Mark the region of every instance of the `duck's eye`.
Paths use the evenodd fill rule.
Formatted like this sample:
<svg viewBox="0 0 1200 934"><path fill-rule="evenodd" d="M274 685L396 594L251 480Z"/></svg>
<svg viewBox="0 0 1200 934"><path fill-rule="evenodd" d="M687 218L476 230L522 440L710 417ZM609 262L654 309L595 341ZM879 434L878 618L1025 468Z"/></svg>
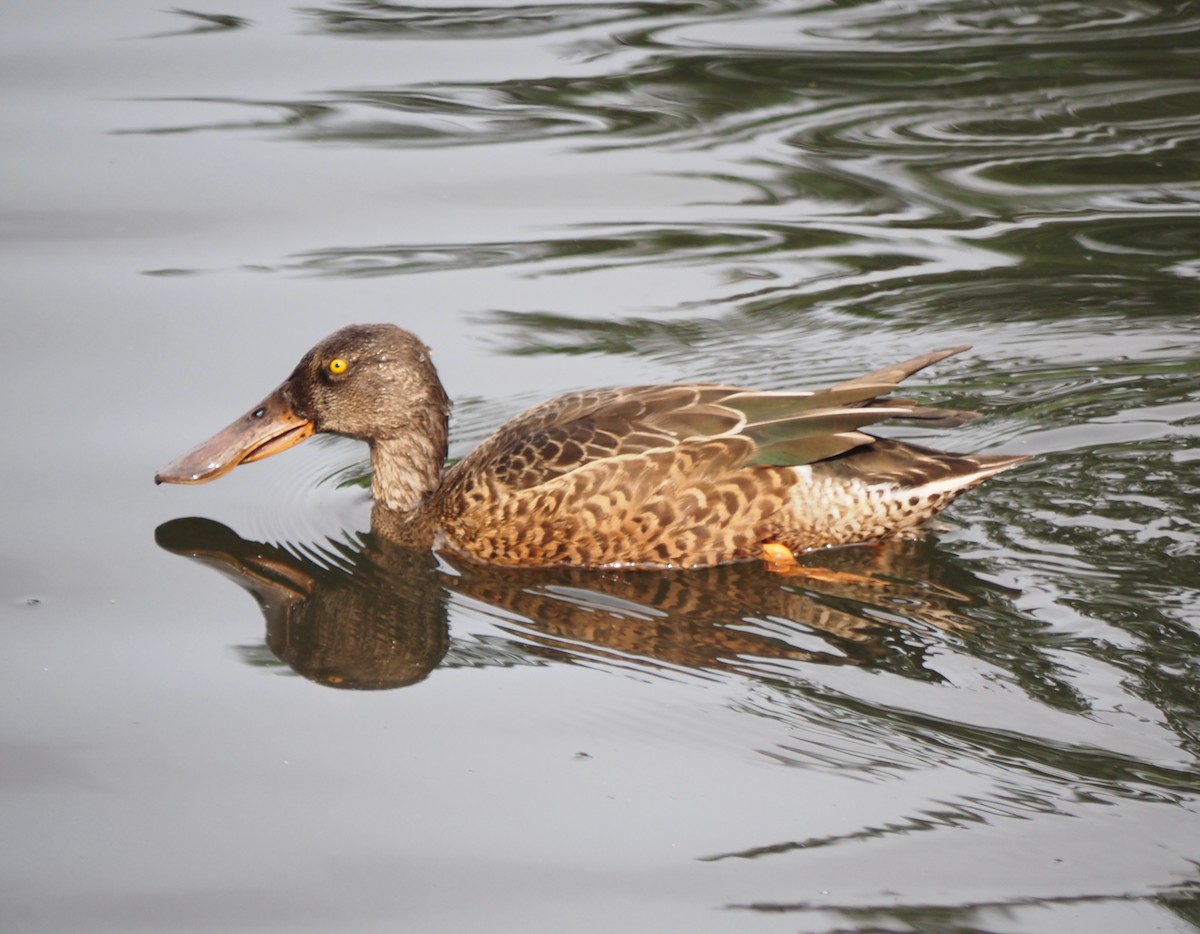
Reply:
<svg viewBox="0 0 1200 934"><path fill-rule="evenodd" d="M342 358L335 358L329 362L328 367L329 372L335 375L339 375L345 372L348 368L348 362Z"/></svg>

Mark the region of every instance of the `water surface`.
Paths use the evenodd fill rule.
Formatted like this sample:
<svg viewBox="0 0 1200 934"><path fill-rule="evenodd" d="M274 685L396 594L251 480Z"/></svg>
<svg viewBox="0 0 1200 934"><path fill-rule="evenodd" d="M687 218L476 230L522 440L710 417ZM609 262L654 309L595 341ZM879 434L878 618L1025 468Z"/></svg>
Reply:
<svg viewBox="0 0 1200 934"><path fill-rule="evenodd" d="M8 118L4 144L5 398L12 400L5 488L0 918L12 931L248 930L1076 931L1193 930L1200 926L1199 702L1200 461L1200 87L1195 76L1200 19L1188 3L651 3L419 6L366 2L175 11L127 0L103 5L42 4L0 13ZM967 496L920 539L827 556L829 567L882 581L867 587L778 578L753 565L691 574L504 573L396 551L370 534L363 447L320 439L203 488L154 488L153 471L261 398L317 339L347 322L404 324L428 342L456 407L451 454L461 456L504 418L549 395L588 386L698 378L774 389L821 386L939 346L976 345L912 382L920 398L984 412L966 428L911 436L950 449L1035 454L1034 460Z"/></svg>

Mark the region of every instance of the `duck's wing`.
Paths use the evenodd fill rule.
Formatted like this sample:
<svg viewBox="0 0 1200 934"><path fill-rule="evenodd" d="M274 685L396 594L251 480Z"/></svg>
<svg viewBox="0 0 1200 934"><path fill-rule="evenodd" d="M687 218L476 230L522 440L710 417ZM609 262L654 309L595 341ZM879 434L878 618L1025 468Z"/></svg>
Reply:
<svg viewBox="0 0 1200 934"><path fill-rule="evenodd" d="M705 443L710 451L726 448L722 462L754 466L793 466L819 461L877 441L858 429L889 419L913 419L945 425L960 424L974 414L919 406L910 400L887 398L904 377L967 347L929 353L823 390L794 392L755 391L717 384L648 385L568 394L550 400L509 421L452 469L446 484L459 490L487 488L490 496L533 487L598 461Z"/></svg>

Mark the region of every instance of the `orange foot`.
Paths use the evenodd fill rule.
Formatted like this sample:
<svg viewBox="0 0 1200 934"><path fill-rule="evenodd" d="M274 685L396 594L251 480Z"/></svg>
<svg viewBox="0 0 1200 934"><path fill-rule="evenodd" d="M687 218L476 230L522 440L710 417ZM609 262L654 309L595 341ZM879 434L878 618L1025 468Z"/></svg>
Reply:
<svg viewBox="0 0 1200 934"><path fill-rule="evenodd" d="M824 568L803 566L798 563L792 551L781 543L763 543L762 548L762 558L765 568L770 572L792 577L800 577L818 581L851 585L881 587L887 586L886 582L872 577Z"/></svg>
<svg viewBox="0 0 1200 934"><path fill-rule="evenodd" d="M774 571L783 569L797 564L794 554L788 547L781 543L762 543L762 558L768 569Z"/></svg>

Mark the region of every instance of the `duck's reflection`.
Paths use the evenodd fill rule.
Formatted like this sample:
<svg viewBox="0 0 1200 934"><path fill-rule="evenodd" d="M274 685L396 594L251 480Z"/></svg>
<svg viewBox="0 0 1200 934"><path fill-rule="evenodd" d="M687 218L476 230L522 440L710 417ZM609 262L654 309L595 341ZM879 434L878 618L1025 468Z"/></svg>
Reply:
<svg viewBox="0 0 1200 934"><path fill-rule="evenodd" d="M556 659L705 672L737 672L763 676L779 662L880 667L933 681L941 677L925 664L925 652L941 632L973 628L966 612L981 588L992 589L940 555L928 540L897 541L873 548L822 553L822 565L840 564L872 577L857 584L779 577L756 563L677 572L503 569L463 563L453 567L426 549L411 549L380 537L364 534L360 546L333 542L320 550L283 547L244 540L226 526L207 519L190 518L166 522L155 531L159 546L217 568L253 595L265 613L267 649L302 676L325 685L363 690L398 688L420 681L440 664L506 664ZM459 597L481 604L503 636L499 640L456 646L448 631L448 605Z"/></svg>

